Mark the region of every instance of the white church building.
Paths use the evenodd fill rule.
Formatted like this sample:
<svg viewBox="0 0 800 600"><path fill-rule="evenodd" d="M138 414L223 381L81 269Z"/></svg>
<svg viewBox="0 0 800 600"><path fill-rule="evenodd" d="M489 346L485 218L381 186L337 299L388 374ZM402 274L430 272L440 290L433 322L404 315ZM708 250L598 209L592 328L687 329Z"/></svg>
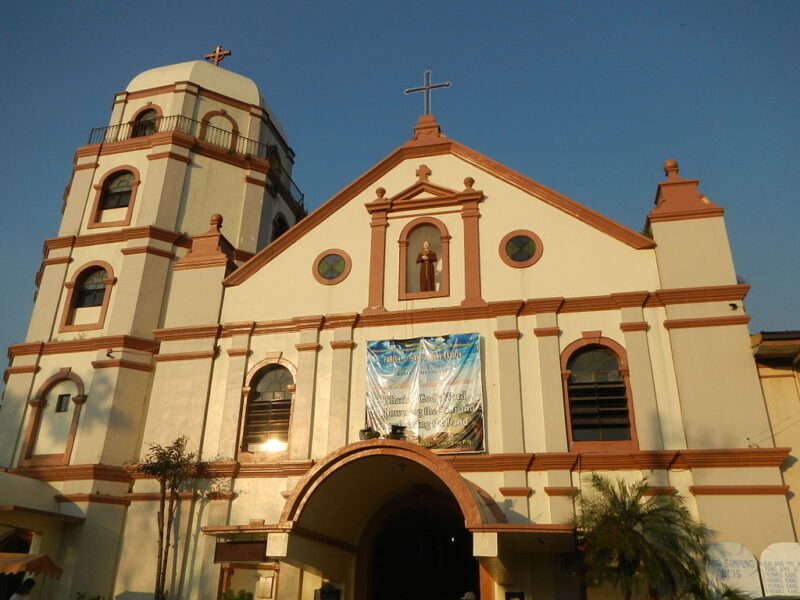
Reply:
<svg viewBox="0 0 800 600"><path fill-rule="evenodd" d="M227 590L248 589L256 599L312 600L319 591L347 600L454 600L471 590L480 600L597 598L574 576L573 494L593 471L633 481L646 476L655 493L683 495L694 514L727 541L741 544L757 557L770 543L795 541L781 468L790 449L748 443L771 429L750 345L744 301L749 286L737 283L721 206L711 200L668 159L661 182L654 164L655 202L641 204L647 235L633 231L447 137L433 116L425 113L393 151L309 215L291 175L295 155L280 124L250 79L201 60L145 71L115 96L107 126L92 131L90 143L77 148L58 233L45 241L35 303L25 343L11 345L0 422L0 552L46 553L64 572L59 579L40 580L32 598L72 599L79 593L123 600L152 598L156 565L158 486L131 467L154 444L168 444L182 434L210 471L181 493L167 577L172 599L214 600Z"/></svg>

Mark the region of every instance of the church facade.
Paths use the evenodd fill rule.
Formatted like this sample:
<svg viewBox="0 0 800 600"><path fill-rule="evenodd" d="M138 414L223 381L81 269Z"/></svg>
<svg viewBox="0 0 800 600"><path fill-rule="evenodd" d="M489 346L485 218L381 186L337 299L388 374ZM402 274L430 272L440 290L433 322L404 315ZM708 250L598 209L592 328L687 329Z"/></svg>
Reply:
<svg viewBox="0 0 800 600"><path fill-rule="evenodd" d="M738 542L757 555L771 543L795 540L781 469L790 449L775 447L750 344L743 301L749 287L737 282L721 208L700 193L697 180L681 177L676 161L667 161L647 221L649 235L639 234L447 137L431 114L421 116L410 139L309 215L290 173L295 154L253 81L208 63L190 62L146 71L116 96L108 126L93 131L90 143L77 149L58 236L47 239L27 341L10 347L0 426L0 540L23 540L31 553L45 553L65 571L40 597L72 598L78 593L128 600L151 597L155 577L157 484L130 467L154 444L166 445L182 435L208 470L180 495L167 581L175 599L211 599L228 590L248 589L258 599L307 600L326 594L349 599L458 598L470 590L483 600L581 598L584 592L574 573L573 495L592 471L634 481L646 476L655 493L684 495L692 511L725 541Z"/></svg>

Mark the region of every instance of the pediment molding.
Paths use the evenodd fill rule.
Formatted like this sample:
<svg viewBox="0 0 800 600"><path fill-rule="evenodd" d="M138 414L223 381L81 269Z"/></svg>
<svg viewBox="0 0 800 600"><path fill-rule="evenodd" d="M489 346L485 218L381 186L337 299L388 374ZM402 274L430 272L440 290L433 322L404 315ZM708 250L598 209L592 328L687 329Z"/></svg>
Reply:
<svg viewBox="0 0 800 600"><path fill-rule="evenodd" d="M462 206L468 202L482 201L484 197L483 191L473 189L474 179L468 176L464 181L465 188L462 192L428 181L431 172L423 163L417 171L419 178L416 182L392 196L387 198L385 189L381 187L376 189L376 199L364 205L370 214L378 212L386 213L407 210L416 210L434 208Z"/></svg>

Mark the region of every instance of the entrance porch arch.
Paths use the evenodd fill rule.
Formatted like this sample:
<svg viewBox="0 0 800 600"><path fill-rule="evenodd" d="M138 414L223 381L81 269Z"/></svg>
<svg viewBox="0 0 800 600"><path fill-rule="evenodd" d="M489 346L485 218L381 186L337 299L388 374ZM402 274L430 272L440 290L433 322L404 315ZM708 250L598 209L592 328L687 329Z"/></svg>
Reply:
<svg viewBox="0 0 800 600"><path fill-rule="evenodd" d="M461 548L466 548L466 559L475 559L473 573L477 579L478 561L472 550L472 532L505 522L504 514L485 491L463 478L447 460L417 445L402 441L379 439L358 442L339 449L318 463L300 479L287 499L280 519L269 535L266 552L269 557L314 572L327 579L343 583L347 591L343 599L364 598L370 568L365 568L365 553L369 554L387 524L398 526L393 514L409 516L409 498L419 498L419 503L427 508L420 515L440 514L453 527L455 543L462 538Z"/></svg>
<svg viewBox="0 0 800 600"><path fill-rule="evenodd" d="M397 440L377 439L353 443L334 452L312 468L298 483L287 500L280 519L281 525L290 529L301 521L305 508L326 483L341 475L349 465L369 459L380 459L388 465L392 459L397 459L394 464L398 472L386 471L381 474L387 477L395 476L398 480L405 479L405 469L415 466L434 477L455 499L465 520L465 527L469 529L489 524L505 522L505 516L486 492L460 475L450 463L432 452L414 444Z"/></svg>

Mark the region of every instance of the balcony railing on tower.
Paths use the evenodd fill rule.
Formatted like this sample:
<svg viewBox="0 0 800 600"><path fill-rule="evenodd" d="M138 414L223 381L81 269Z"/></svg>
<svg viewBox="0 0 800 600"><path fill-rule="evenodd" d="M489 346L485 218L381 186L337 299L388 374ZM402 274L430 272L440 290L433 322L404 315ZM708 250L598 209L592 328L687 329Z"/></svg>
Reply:
<svg viewBox="0 0 800 600"><path fill-rule="evenodd" d="M190 135L198 139L246 158L272 159L275 151L267 144L243 137L235 133L180 115L174 115L147 120L130 122L112 126L91 129L88 144L101 144L118 142L163 132L178 132ZM304 211L304 195L286 171L273 159L271 163L270 175L289 195Z"/></svg>

